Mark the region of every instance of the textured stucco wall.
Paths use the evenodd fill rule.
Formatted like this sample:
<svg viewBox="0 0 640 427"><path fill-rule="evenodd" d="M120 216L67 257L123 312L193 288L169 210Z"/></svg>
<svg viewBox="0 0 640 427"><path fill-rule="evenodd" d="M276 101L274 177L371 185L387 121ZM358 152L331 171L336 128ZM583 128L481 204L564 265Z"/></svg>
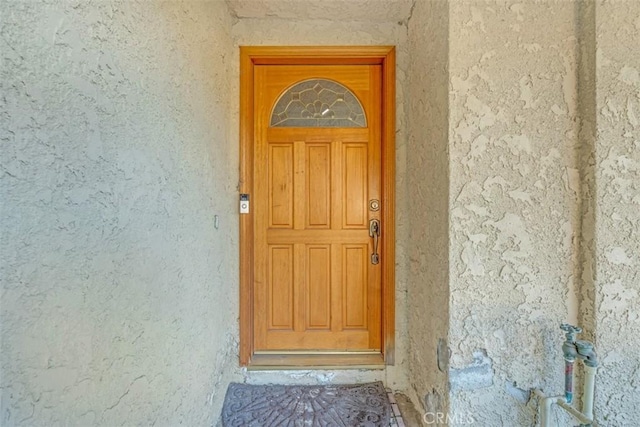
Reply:
<svg viewBox="0 0 640 427"><path fill-rule="evenodd" d="M559 321L580 322L595 341L602 360L596 391L596 413L601 426L640 425L638 406L640 334L639 238L640 3L633 0L599 1L593 10L588 1L416 1L410 21L385 23L362 20L231 19L224 1L204 2L2 2L0 50L1 239L0 243L1 425L215 424L228 381L312 383L382 380L395 389L416 391L424 409L447 408L446 375L438 370L435 354L438 338L450 338L451 415L462 423L472 418L476 425L531 425L535 406L525 400L530 387L556 393L562 391ZM237 142L238 46L262 44L394 44L398 47L397 218L397 365L380 371L248 372L237 368ZM335 2L336 12L348 17L352 7Z"/></svg>
<svg viewBox="0 0 640 427"><path fill-rule="evenodd" d="M385 23L403 21L409 16L414 0L324 0L320 2L304 0L226 0L234 14L240 19L249 18L274 18L289 19L298 21L305 20L324 20L372 23Z"/></svg>
<svg viewBox="0 0 640 427"><path fill-rule="evenodd" d="M613 427L640 425L640 281L640 40L640 1L629 1L596 2L596 41L597 51L596 74L597 132L595 148L596 155L595 290L596 345L602 360L596 383L596 414L600 424Z"/></svg>
<svg viewBox="0 0 640 427"><path fill-rule="evenodd" d="M397 98L396 163L397 170L396 185L396 350L395 365L386 367L383 371L360 372L356 371L336 372L319 371L315 374L296 373L279 371L268 373L244 372L246 380L252 382L296 381L301 380L309 382L362 380L362 378L376 378L384 380L387 386L402 390L406 389L407 361L407 326L406 309L407 233L406 146L405 106L404 102L407 82L406 69L408 61L406 22L379 23L373 24L365 22L344 21L272 19L240 19L233 25L232 32L236 49L234 54L236 58L240 57L238 46L247 45L396 45ZM235 97L238 93L238 68L239 60L234 58L235 70ZM342 6L347 14L350 6L337 4L334 14L339 15ZM374 8L376 0L370 2Z"/></svg>
<svg viewBox="0 0 640 427"><path fill-rule="evenodd" d="M447 374L448 353L446 347L449 324L449 238L448 234L449 192L448 124L449 80L448 60L449 50L449 2L443 0L416 3L408 27L408 36L410 56L407 85L410 89L407 101L408 143L407 172L408 200L408 221L411 237L407 245L408 258L410 269L408 275L408 295L409 357L410 385L423 409L429 412L447 412L446 403L448 399Z"/></svg>
<svg viewBox="0 0 640 427"><path fill-rule="evenodd" d="M449 342L452 353L450 362L451 414L457 420L473 419L478 425L529 425L533 422L535 405L527 404L529 390L535 386L554 393L562 390L559 322L566 320L576 322L578 315L578 291L576 283L576 238L580 231L580 154L578 148L578 127L576 3L559 1L528 2L452 0L450 4L450 210L450 319Z"/></svg>
<svg viewBox="0 0 640 427"><path fill-rule="evenodd" d="M37 1L2 1L0 7L2 23L0 47L2 62L0 113L2 236L0 259L2 285L1 328L2 425L208 425L217 420L229 370L236 363L237 309L237 218L236 210L237 146L228 137L237 133L230 120L232 52L231 19L224 2ZM220 228L213 226L217 214Z"/></svg>

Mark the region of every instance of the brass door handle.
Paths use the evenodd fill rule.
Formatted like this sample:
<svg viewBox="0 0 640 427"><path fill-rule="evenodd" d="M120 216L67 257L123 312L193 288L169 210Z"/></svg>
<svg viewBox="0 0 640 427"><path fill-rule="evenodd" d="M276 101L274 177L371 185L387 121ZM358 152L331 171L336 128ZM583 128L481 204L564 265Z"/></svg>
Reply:
<svg viewBox="0 0 640 427"><path fill-rule="evenodd" d="M373 252L371 255L371 264L375 265L379 264L378 243L380 235L380 221L377 219L371 219L369 227L369 234L373 239Z"/></svg>

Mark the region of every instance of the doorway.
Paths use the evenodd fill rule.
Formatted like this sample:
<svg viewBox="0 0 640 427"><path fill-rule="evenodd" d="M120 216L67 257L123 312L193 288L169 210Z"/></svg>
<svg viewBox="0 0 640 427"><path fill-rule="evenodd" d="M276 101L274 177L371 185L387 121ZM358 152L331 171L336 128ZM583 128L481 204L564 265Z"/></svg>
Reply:
<svg viewBox="0 0 640 427"><path fill-rule="evenodd" d="M240 361L243 366L268 367L381 365L393 363L394 325L394 176L395 154L393 137L395 133L394 96L394 48L388 47L241 47L241 195L251 208L240 217L241 280L240 297Z"/></svg>

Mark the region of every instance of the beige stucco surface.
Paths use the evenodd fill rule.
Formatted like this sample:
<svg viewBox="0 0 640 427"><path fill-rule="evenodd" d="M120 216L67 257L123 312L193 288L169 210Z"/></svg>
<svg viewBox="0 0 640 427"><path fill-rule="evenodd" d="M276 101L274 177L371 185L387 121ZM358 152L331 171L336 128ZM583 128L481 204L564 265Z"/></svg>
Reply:
<svg viewBox="0 0 640 427"><path fill-rule="evenodd" d="M601 362L596 385L596 412L602 425L613 426L640 425L640 316L640 47L640 2L631 1L603 2L596 3L596 99L597 129L595 147L596 202L595 221L595 336Z"/></svg>
<svg viewBox="0 0 640 427"><path fill-rule="evenodd" d="M389 23L406 21L411 12L414 2L413 0L328 0L321 1L303 0L226 0L235 17L242 19L284 19L298 21L321 20L370 23Z"/></svg>
<svg viewBox="0 0 640 427"><path fill-rule="evenodd" d="M2 240L0 245L1 293L1 376L2 395L1 426L209 425L216 421L228 380L225 373L236 360L237 234L236 194L237 156L229 137L237 132L231 127L232 67L231 18L224 2L58 2L4 1L0 3L1 30L0 169Z"/></svg>
<svg viewBox="0 0 640 427"><path fill-rule="evenodd" d="M260 383L338 383L383 380L387 386L410 394L422 410L447 412L458 425L534 425L536 406L528 392L535 387L556 395L562 392L561 322L579 323L594 341L602 363L596 382L596 416L600 426L640 426L640 338L640 235L640 2L633 0L603 1L371 0L312 2L304 0L0 2L0 214L1 425L211 425L217 422L228 381ZM238 367L238 248L237 227L239 45L311 45L380 44L397 46L397 332L396 365L382 370L248 371Z"/></svg>
<svg viewBox="0 0 640 427"><path fill-rule="evenodd" d="M528 425L534 418L535 405L527 405L530 388L562 391L562 360L559 324L565 321L576 322L577 306L573 273L573 256L580 192L575 148L578 144L575 15L576 6L571 2L542 2L530 3L479 1L470 2L452 1L450 17L450 98L449 102L450 196L450 308L449 342L452 351L450 376L452 412L461 419L472 418L484 426L506 419L512 425Z"/></svg>
<svg viewBox="0 0 640 427"><path fill-rule="evenodd" d="M408 29L409 57L407 110L408 140L406 176L408 199L408 225L410 237L407 243L407 260L409 269L407 281L408 304L407 313L409 332L409 366L410 392L425 411L445 413L448 399L448 359L447 342L449 323L449 130L448 122L449 86L449 4L443 1L416 2Z"/></svg>
<svg viewBox="0 0 640 427"><path fill-rule="evenodd" d="M585 329L583 337L594 341L603 361L596 382L596 417L601 425L625 426L638 423L638 352L638 269L635 257L638 252L638 122L640 21L637 1L591 2L453 1L417 2L409 22L410 57L408 165L410 188L418 189L408 208L414 220L409 227L421 237L409 243L409 289L410 383L425 410L434 412L448 403L451 422L487 425L528 425L535 422L536 403L529 393L537 387L552 395L563 394L560 322L577 323ZM441 393L442 374L435 369L436 339L448 335L451 355L448 377L449 393ZM438 222L443 210L447 216L449 235L445 243ZM441 320L445 310L434 306L444 292L448 296L448 319ZM437 83L443 74L447 75L449 94L442 94ZM553 416L565 426L573 422L556 411ZM438 202L448 190L448 205ZM450 278L441 276L448 262ZM442 129L442 119L448 123L448 135ZM428 224L422 232L421 221Z"/></svg>

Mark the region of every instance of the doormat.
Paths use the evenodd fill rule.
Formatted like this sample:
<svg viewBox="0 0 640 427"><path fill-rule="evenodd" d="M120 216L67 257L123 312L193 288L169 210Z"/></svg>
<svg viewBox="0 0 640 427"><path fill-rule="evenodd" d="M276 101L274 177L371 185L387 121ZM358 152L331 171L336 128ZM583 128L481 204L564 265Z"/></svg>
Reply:
<svg viewBox="0 0 640 427"><path fill-rule="evenodd" d="M273 426L294 427L320 426L333 427L389 427L391 406L384 387L381 382L353 385L314 385L310 386L290 385L254 385L231 383L227 391L222 412L222 426L227 427L269 427Z"/></svg>

